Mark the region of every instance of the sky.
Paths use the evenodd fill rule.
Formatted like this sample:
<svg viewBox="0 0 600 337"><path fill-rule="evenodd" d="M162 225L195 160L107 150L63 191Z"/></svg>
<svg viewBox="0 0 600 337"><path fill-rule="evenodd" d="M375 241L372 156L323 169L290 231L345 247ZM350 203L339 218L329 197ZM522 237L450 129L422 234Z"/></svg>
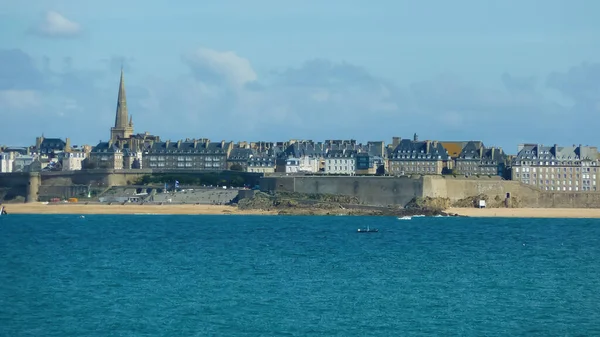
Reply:
<svg viewBox="0 0 600 337"><path fill-rule="evenodd" d="M593 0L513 0L491 1L469 0L441 1L380 0L373 2L351 0L303 1L255 0L192 1L30 0L0 2L0 109L0 145L31 145L37 136L69 138L73 144L95 144L110 137L110 127L114 125L120 69L124 69L129 113L133 116L135 131L158 135L163 139L208 138L214 141L279 141L291 139L353 139L391 142L392 136L437 140L481 140L488 146L499 146L514 154L519 143L600 145L597 133L600 111L600 19L600 2Z"/></svg>

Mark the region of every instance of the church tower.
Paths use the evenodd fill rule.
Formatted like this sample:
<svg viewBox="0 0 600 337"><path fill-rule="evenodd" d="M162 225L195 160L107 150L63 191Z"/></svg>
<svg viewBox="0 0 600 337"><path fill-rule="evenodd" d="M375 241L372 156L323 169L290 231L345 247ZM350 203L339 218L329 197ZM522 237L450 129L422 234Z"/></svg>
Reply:
<svg viewBox="0 0 600 337"><path fill-rule="evenodd" d="M124 80L124 76L123 69L121 69L120 82L119 86L117 106L116 110L115 125L111 129L111 140L115 141L119 139L126 139L130 138L133 134L133 124L132 120L128 115L126 96Z"/></svg>

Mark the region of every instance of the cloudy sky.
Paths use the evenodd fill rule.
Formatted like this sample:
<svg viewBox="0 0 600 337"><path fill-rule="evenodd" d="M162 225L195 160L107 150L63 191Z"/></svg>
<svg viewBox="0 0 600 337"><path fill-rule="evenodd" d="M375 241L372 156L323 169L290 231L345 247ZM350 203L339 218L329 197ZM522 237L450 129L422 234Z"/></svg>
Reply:
<svg viewBox="0 0 600 337"><path fill-rule="evenodd" d="M353 139L390 141L392 136L411 137L416 131L421 139L464 140L476 139L515 152L518 142L600 145L597 135L600 104L600 0L512 0L492 1L470 0L381 0L377 1L333 0L282 1L278 0L169 1L115 0L31 0L0 1L0 144L21 145L33 143L36 136L71 138L74 144L93 143L107 139L114 119L120 67L124 67L130 115L132 113L136 132L147 131L167 139L208 137L213 140Z"/></svg>

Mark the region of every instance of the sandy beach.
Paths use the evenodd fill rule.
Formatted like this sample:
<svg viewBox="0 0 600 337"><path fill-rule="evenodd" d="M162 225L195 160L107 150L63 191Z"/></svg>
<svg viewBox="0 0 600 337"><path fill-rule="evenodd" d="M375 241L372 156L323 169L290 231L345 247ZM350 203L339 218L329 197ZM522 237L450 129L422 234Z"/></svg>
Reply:
<svg viewBox="0 0 600 337"><path fill-rule="evenodd" d="M600 218L600 209L555 208L485 208L481 209L475 208L450 208L445 211L449 213L455 213L463 216L474 217L509 217L532 218Z"/></svg>
<svg viewBox="0 0 600 337"><path fill-rule="evenodd" d="M220 214L225 215L229 214L254 215L276 215L278 211L246 210L241 210L234 206L214 205L170 204L166 205L146 204L142 205L136 204L111 204L87 204L79 203L65 204L25 203L21 204L4 204L8 214L166 214L213 215ZM600 218L600 209L550 208L486 208L482 209L472 208L450 208L445 212L470 217L510 217L533 218Z"/></svg>
<svg viewBox="0 0 600 337"><path fill-rule="evenodd" d="M143 205L135 204L115 204L111 205L105 204L54 204L32 203L26 203L22 204L4 204L8 214L180 214L199 215L232 214L263 215L277 214L275 212L252 210L241 210L236 207L221 205L193 205L189 204L153 205L147 204Z"/></svg>

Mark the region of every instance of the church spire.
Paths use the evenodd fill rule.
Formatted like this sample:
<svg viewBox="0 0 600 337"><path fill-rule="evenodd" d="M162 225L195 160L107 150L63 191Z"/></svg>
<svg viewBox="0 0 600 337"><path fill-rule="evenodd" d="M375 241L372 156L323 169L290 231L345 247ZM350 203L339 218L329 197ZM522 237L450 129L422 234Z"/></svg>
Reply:
<svg viewBox="0 0 600 337"><path fill-rule="evenodd" d="M128 126L128 114L126 97L123 68L121 68L120 84L119 85L118 98L115 123L115 128L124 128Z"/></svg>
<svg viewBox="0 0 600 337"><path fill-rule="evenodd" d="M128 114L126 95L124 80L124 76L123 67L121 67L121 71L119 88L118 95L116 112L115 121L115 125L111 129L111 140L126 139L130 138L133 134L133 122L131 118Z"/></svg>

